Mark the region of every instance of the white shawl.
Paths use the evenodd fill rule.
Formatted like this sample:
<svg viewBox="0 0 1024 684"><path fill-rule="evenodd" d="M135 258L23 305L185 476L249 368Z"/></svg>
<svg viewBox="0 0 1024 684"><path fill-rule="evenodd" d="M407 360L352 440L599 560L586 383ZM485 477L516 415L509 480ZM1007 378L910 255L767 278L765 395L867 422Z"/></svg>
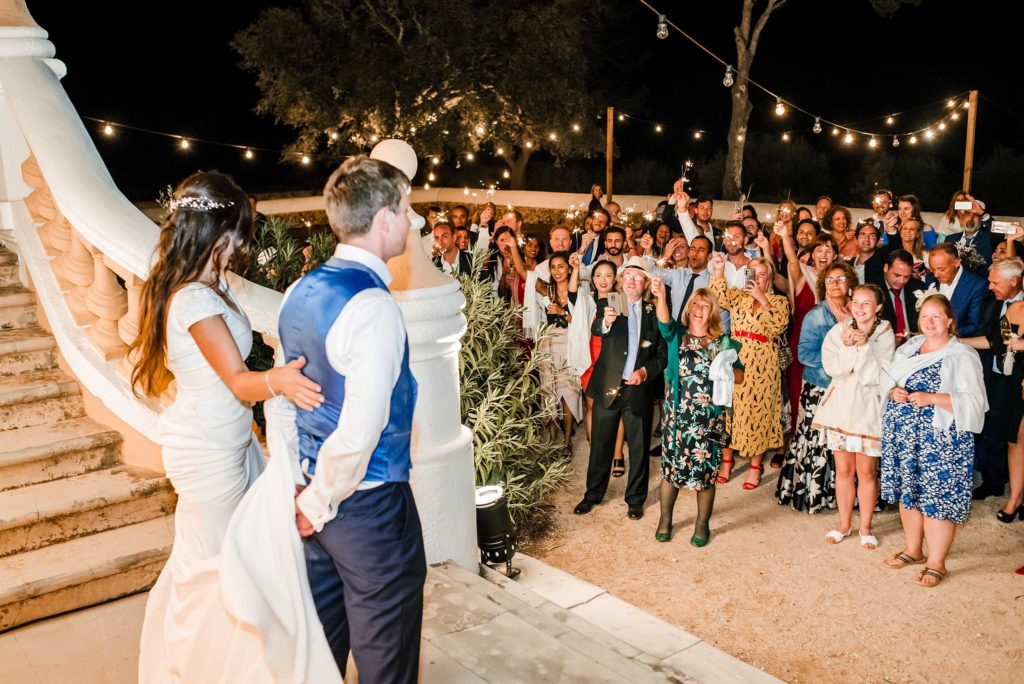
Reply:
<svg viewBox="0 0 1024 684"><path fill-rule="evenodd" d="M713 393L712 402L716 405L728 407L732 406L735 379L733 367L739 356L735 349L727 349L717 354L710 367L709 376L713 383Z"/></svg>
<svg viewBox="0 0 1024 684"><path fill-rule="evenodd" d="M590 349L591 327L596 311L596 304L590 293L582 286L577 293L576 305L570 304L570 310L572 317L567 330L567 364L575 378L579 378L591 367Z"/></svg>
<svg viewBox="0 0 1024 684"><path fill-rule="evenodd" d="M948 429L955 422L959 430L980 433L984 424L985 413L989 408L986 395L981 362L977 352L954 337L941 349L925 354L915 355L925 342L925 335L920 335L911 338L897 350L882 388L885 393L883 403L883 413L888 400L888 390L895 386L903 387L912 374L941 360L939 393L950 393L952 402L953 412L936 406L934 411L933 426L936 430Z"/></svg>

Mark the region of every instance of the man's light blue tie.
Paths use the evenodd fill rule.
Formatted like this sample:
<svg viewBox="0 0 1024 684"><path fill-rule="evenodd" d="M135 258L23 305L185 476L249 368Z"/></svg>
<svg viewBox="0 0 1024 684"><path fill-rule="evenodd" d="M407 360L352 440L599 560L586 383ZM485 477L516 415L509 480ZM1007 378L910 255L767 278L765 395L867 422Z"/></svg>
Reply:
<svg viewBox="0 0 1024 684"><path fill-rule="evenodd" d="M623 372L623 379L627 380L632 376L636 360L639 343L638 339L639 335L638 302L629 303L628 328L628 350Z"/></svg>

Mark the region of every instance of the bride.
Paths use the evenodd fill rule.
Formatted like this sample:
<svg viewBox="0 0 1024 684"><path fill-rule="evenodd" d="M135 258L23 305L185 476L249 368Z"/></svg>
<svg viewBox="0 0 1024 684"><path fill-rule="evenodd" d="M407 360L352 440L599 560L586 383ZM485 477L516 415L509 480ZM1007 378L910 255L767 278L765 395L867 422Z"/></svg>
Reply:
<svg viewBox="0 0 1024 684"><path fill-rule="evenodd" d="M309 594L300 543L294 524L290 464L270 462L267 475L251 490L265 463L252 427L250 403L282 395L306 411L323 403L320 387L300 374L304 358L266 372L248 372L244 361L253 346L251 326L223 276L231 263L253 240L253 211L245 193L228 177L217 172L198 172L181 182L173 197L170 216L162 223L156 261L142 292L140 335L133 345L133 388L150 397L159 397L175 379L177 396L159 417L158 434L165 470L178 495L174 543L170 557L149 595L142 634L139 668L139 682L309 681L324 675L339 680Z"/></svg>

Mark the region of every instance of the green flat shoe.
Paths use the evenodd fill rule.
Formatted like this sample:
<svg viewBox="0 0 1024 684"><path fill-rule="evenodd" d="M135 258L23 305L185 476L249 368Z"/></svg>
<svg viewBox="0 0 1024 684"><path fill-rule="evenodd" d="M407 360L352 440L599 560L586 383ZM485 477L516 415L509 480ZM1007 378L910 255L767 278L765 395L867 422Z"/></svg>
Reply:
<svg viewBox="0 0 1024 684"><path fill-rule="evenodd" d="M670 541L671 537L671 531L664 533L659 532L655 532L655 537L656 541L661 542L666 542Z"/></svg>
<svg viewBox="0 0 1024 684"><path fill-rule="evenodd" d="M710 533L708 539L701 539L695 535L691 536L690 541L691 545L700 548L705 546L708 544L710 537Z"/></svg>

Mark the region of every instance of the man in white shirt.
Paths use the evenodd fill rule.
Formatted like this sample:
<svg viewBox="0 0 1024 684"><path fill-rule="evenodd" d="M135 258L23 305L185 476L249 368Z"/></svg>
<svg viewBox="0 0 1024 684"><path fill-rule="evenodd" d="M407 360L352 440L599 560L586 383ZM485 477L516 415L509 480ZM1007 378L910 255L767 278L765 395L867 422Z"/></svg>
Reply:
<svg viewBox="0 0 1024 684"><path fill-rule="evenodd" d="M409 229L409 179L393 165L360 155L346 161L329 179L325 188L326 214L339 242L333 258L295 283L284 296L279 323L280 344L279 364L302 355L308 360L303 372L321 385L325 401L316 410L297 412L279 397L273 407L293 461L297 493L295 511L298 532L304 539L308 581L324 632L343 677L350 649L362 680L370 682L417 682L423 595L426 567L420 523L409 484L411 427L417 387L409 367L408 343L402 314L387 287L390 277L385 260L404 252ZM283 419L289 407L295 417L290 421Z"/></svg>
<svg viewBox="0 0 1024 684"><path fill-rule="evenodd" d="M694 291L708 287L710 280L710 272L707 267L712 251L712 242L706 236L696 236L689 246L687 267L666 268L659 266L652 256L644 257L645 264L651 276L661 278L671 291L669 296L673 318L678 319L683 308ZM680 243L685 244L684 238L672 238L666 247L666 252L675 253Z"/></svg>

